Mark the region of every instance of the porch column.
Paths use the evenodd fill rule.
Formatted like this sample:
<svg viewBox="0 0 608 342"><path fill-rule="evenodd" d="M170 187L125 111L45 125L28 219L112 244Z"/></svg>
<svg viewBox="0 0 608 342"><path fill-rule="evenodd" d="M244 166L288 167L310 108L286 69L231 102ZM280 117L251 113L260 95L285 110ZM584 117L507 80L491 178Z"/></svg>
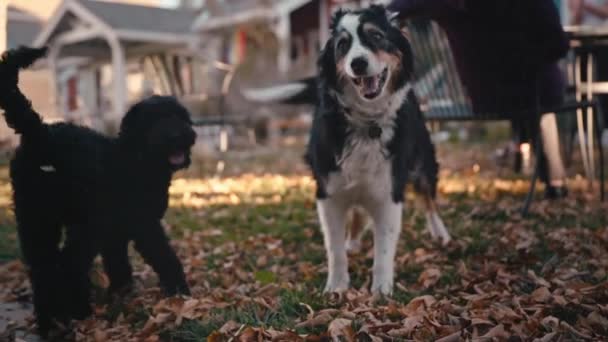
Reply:
<svg viewBox="0 0 608 342"><path fill-rule="evenodd" d="M7 38L8 34L7 19L7 9L8 5L7 2L3 1L0 5L0 51L5 51L7 48Z"/></svg>
<svg viewBox="0 0 608 342"><path fill-rule="evenodd" d="M279 46L278 53L278 68L280 72L284 74L288 72L290 68L291 60L291 42L290 21L290 17L289 12L283 12L278 16L278 21L275 27L275 32L278 39Z"/></svg>
<svg viewBox="0 0 608 342"><path fill-rule="evenodd" d="M124 48L116 37L109 37L108 42L111 48L113 92L112 96L113 112L113 119L117 120L117 124L126 111L127 103L127 83L126 58Z"/></svg>
<svg viewBox="0 0 608 342"><path fill-rule="evenodd" d="M49 45L49 50L47 54L48 65L50 73L50 91L52 95L51 99L55 114L59 117L66 119L66 113L61 96L61 89L59 83L59 73L58 62L61 46L59 43L54 43Z"/></svg>

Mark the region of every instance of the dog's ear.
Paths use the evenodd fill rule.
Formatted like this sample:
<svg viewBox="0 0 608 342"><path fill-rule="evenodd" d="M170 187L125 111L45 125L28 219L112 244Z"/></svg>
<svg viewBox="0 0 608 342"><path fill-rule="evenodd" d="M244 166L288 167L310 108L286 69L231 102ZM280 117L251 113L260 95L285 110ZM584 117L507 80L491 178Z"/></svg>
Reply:
<svg viewBox="0 0 608 342"><path fill-rule="evenodd" d="M387 10L386 13L387 18L390 24L395 27L400 28L403 26L402 22L400 18L400 13L398 12L394 12Z"/></svg>
<svg viewBox="0 0 608 342"><path fill-rule="evenodd" d="M120 125L119 135L119 139L124 142L128 144L133 144L140 140L140 135L143 134L141 127L143 122L145 119L144 100L133 105L127 112L123 118Z"/></svg>
<svg viewBox="0 0 608 342"><path fill-rule="evenodd" d="M337 73L335 55L334 39L330 38L326 43L324 47L321 51L318 61L319 77L320 83L331 88L335 88L337 84Z"/></svg>
<svg viewBox="0 0 608 342"><path fill-rule="evenodd" d="M411 41L411 34L410 30L407 25L404 25L399 27L401 33L410 43Z"/></svg>
<svg viewBox="0 0 608 342"><path fill-rule="evenodd" d="M342 8L338 8L333 14L330 23L330 31L334 33L340 21L349 11Z"/></svg>

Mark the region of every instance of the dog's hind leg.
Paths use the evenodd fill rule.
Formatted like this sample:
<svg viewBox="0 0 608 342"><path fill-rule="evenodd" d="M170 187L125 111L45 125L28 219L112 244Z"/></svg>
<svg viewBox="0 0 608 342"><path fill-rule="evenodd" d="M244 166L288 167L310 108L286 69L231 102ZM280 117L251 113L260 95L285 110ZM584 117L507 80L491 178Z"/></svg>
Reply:
<svg viewBox="0 0 608 342"><path fill-rule="evenodd" d="M89 273L94 259L98 253L99 247L99 242L97 234L100 231L91 225L81 224L68 225L64 247L61 252L61 267L63 272L65 287L70 296L69 308L72 318L79 319L83 319L91 314L91 285Z"/></svg>
<svg viewBox="0 0 608 342"><path fill-rule="evenodd" d="M348 262L345 243L346 238L345 225L347 210L343 202L332 198L322 199L317 200L317 209L319 216L321 228L324 236L324 242L327 254L328 264L328 277L324 292L341 292L347 290L349 286Z"/></svg>
<svg viewBox="0 0 608 342"><path fill-rule="evenodd" d="M451 239L450 235L445 226L438 212L436 201L436 184L430 185L428 180L424 177L420 177L414 181L414 186L416 191L423 199L427 229L434 240L435 239L440 239L445 246Z"/></svg>
<svg viewBox="0 0 608 342"><path fill-rule="evenodd" d="M112 293L130 287L132 284L132 268L129 261L128 250L128 246L129 240L125 237L113 237L109 239L105 239L102 249L103 265L106 272L110 280L110 287L109 291Z"/></svg>
<svg viewBox="0 0 608 342"><path fill-rule="evenodd" d="M425 215L427 227L432 237L441 239L441 240L444 245L448 243L452 239L446 228L438 212L436 203L434 198L426 194L424 199L425 209Z"/></svg>
<svg viewBox="0 0 608 342"><path fill-rule="evenodd" d="M367 214L363 212L361 208L356 207L351 211L350 215L348 231L347 235L346 248L347 252L354 254L359 253L361 249L362 239L368 229L370 229L371 223L367 218Z"/></svg>
<svg viewBox="0 0 608 342"><path fill-rule="evenodd" d="M144 259L154 270L158 274L161 286L168 296L178 294L190 295L190 291L187 283L182 265L175 252L169 243L169 241L160 222L143 225L138 228L134 235L135 239L135 248L141 254Z"/></svg>
<svg viewBox="0 0 608 342"><path fill-rule="evenodd" d="M38 216L39 212L27 210L20 203L16 205L16 218L21 250L24 259L29 268L29 275L33 293L33 303L39 331L44 338L53 326L53 318L62 319L64 315L62 311L63 306L61 302L59 278L59 245L61 237L61 226L42 216Z"/></svg>

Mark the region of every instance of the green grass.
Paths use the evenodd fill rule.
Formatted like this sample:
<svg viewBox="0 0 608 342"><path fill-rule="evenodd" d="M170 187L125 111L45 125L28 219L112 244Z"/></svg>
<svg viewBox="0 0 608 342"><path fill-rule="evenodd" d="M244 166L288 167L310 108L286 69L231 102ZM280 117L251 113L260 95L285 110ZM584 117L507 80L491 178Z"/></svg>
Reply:
<svg viewBox="0 0 608 342"><path fill-rule="evenodd" d="M5 208L0 208L0 263L12 260L18 258L20 255L17 236L16 229L13 216L9 209Z"/></svg>
<svg viewBox="0 0 608 342"><path fill-rule="evenodd" d="M230 321L249 326L295 331L301 334L322 333L328 327L296 328L296 324L306 319L309 312L303 302L316 312L330 308L344 309L344 304L322 294L325 278L325 251L315 209L312 189L299 186L278 188L270 181L264 180L253 189L233 189L239 200L238 204L209 204L201 208L187 207L170 207L165 216L180 256L193 256L203 251L205 257L196 265L187 265L193 273L190 280L200 287L204 280L210 286L203 291L213 292L234 284L251 289L243 295L252 297L261 286L275 284L277 295L270 296L271 308L251 302L221 298L231 306L207 310L201 320L186 320L178 327L163 327L161 341L201 341ZM469 303L460 296L478 282L493 281L496 271L484 269L487 264L498 264L505 271L525 278L510 286L514 295L528 295L539 286L526 278L529 270L541 275L544 266L554 260L562 264L578 263L577 269L593 273L599 266L589 263L590 251L584 248L576 253L565 251L564 243L552 240L550 234L562 228L573 229L582 228L587 234L566 240L581 240L585 246L602 247L595 234L608 224L608 219L603 209L582 201L580 213L576 203L559 204L569 209L546 214L539 209L526 218L520 218L517 212L523 195L500 192L492 199L487 199L486 187L470 193L442 194L441 214L456 242L446 248L430 241L423 212L408 201L404 215L404 227L398 245L398 257L406 257L396 270L396 281L400 286L395 288L392 300L402 306L421 295L431 295L437 300L448 299L464 307ZM134 331L140 330L153 313L154 303L133 307L128 301L109 304L105 314L97 319L112 321L123 314ZM349 258L349 265L352 287L360 288L370 280L373 260L370 251L373 238L371 234L365 237L363 253ZM19 254L12 214L8 208L0 209L0 262L17 258ZM526 250L516 250L508 238L518 240L509 234L515 225L520 233L532 233L536 240ZM436 283L425 289L417 279L430 267L440 269L440 276ZM581 311L575 306L552 311L554 316L573 323ZM255 198L270 198L278 194L283 199L277 203L256 203ZM246 274L244 278L225 280L236 269ZM432 252L433 258L422 261L417 260L417 250L423 254ZM354 328L368 323L363 316L353 321ZM313 270L305 278L299 270L303 265ZM135 271L141 271L141 258L135 257ZM583 280L591 284L606 280L589 277ZM270 251L269 245L279 242L276 254ZM378 306L395 305L390 300L379 301ZM183 247L188 243L195 239L201 240L193 247ZM431 340L437 337L430 333L426 339ZM535 203L535 208L542 207L541 203ZM258 262L263 255L265 262ZM464 181L474 183L476 179Z"/></svg>
<svg viewBox="0 0 608 342"><path fill-rule="evenodd" d="M331 307L331 304L327 303L323 296L317 292L290 290L282 290L279 294L278 307L273 310L254 304L248 304L243 307L219 309L212 310L208 317L202 320L188 320L178 327L164 332L161 335L164 339L177 342L200 341L205 339L215 331L219 330L226 322L231 321L247 326L280 329L290 329L302 334L320 333L325 330L326 326L306 328L295 328L295 322L305 320L308 310L303 304L307 304L314 310Z"/></svg>

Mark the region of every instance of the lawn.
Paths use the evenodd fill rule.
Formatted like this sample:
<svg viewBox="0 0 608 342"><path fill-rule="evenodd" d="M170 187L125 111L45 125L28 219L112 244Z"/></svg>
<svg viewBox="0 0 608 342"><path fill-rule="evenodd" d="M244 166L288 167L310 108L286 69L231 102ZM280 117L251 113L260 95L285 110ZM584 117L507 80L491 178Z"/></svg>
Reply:
<svg viewBox="0 0 608 342"><path fill-rule="evenodd" d="M261 158L267 166L253 165L249 167L230 159L225 177L197 177L192 173L184 173L174 180L171 190L171 207L165 218L166 227L184 264L194 295L188 298L161 298L153 271L134 254L137 289L123 298L107 298L103 294L108 281L98 268L92 272L97 294L95 317L73 325L75 339L91 341L259 341L335 340L342 341L388 341L429 340L456 341L461 339L504 340L599 340L608 338L608 208L586 192L584 180L575 176L570 180L571 194L568 199L555 202L535 201L530 216L522 218L518 211L528 184L524 180L494 166L481 147L450 145L440 148L441 162L440 203L442 215L455 240L445 248L431 240L424 228L424 217L409 194L398 251L396 289L392 298L379 298L369 295L372 239L366 239L362 253L351 257L350 268L353 290L341 295L323 295L322 290L326 275L325 254L314 207L314 183L299 160L299 150L288 150L273 159ZM0 301L29 300L29 289L24 267L18 260L18 250L8 198L10 190L3 172L0 194ZM33 328L18 324L10 327L13 331ZM259 173L265 169L280 173Z"/></svg>

